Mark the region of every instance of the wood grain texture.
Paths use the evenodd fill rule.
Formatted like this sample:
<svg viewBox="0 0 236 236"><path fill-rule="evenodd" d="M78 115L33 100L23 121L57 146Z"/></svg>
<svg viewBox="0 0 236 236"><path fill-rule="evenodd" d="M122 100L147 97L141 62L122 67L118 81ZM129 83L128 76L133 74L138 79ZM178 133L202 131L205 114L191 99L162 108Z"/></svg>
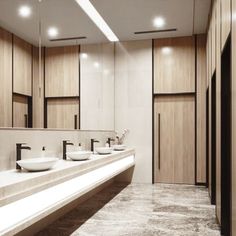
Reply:
<svg viewBox="0 0 236 236"><path fill-rule="evenodd" d="M77 124L79 124L79 99L75 98L62 98L58 99L48 99L47 106L47 120L48 128L57 128L74 129L75 119L75 115L77 115ZM77 126L77 129L79 129L79 126Z"/></svg>
<svg viewBox="0 0 236 236"><path fill-rule="evenodd" d="M231 0L221 0L221 49L222 51L224 47L227 39L231 30Z"/></svg>
<svg viewBox="0 0 236 236"><path fill-rule="evenodd" d="M46 48L45 55L45 97L52 97L75 96L79 96L79 46L67 46L63 47Z"/></svg>
<svg viewBox="0 0 236 236"><path fill-rule="evenodd" d="M154 174L155 182L170 183L195 184L195 96L171 96L169 97L161 97L155 98L154 105L154 143L155 151L154 155L155 165L155 172ZM158 114L160 114L160 127L158 124ZM158 140L158 132L160 132L160 140ZM160 158L158 155L160 151ZM160 162L160 169L159 166L159 160ZM159 126L161 130L158 130Z"/></svg>
<svg viewBox="0 0 236 236"><path fill-rule="evenodd" d="M181 37L179 38L157 39L154 42L154 93L167 93L190 92L195 92L195 48L194 37Z"/></svg>
<svg viewBox="0 0 236 236"><path fill-rule="evenodd" d="M0 84L1 82L0 91L0 127L12 127L12 35L8 32L1 28L0 29Z"/></svg>
<svg viewBox="0 0 236 236"><path fill-rule="evenodd" d="M26 96L21 96L14 94L13 97L13 127L24 128L26 128L25 123L25 115L28 115L28 100Z"/></svg>
<svg viewBox="0 0 236 236"><path fill-rule="evenodd" d="M231 168L232 174L232 203L231 201L232 207L232 223L231 221L232 229L232 236L236 236L236 20L235 18L232 22L232 73L232 170ZM232 14L235 15L236 13L236 0L232 0Z"/></svg>
<svg viewBox="0 0 236 236"><path fill-rule="evenodd" d="M220 25L221 19L221 9L220 0L217 0L215 4L216 4L216 213L219 223L221 223L221 23Z"/></svg>
<svg viewBox="0 0 236 236"><path fill-rule="evenodd" d="M206 92L207 82L206 59L206 35L198 35L197 38L197 182L202 183L206 183Z"/></svg>
<svg viewBox="0 0 236 236"><path fill-rule="evenodd" d="M211 54L212 54L211 56L212 60L211 65L211 75L213 75L215 71L216 67L216 4L214 4L212 9L211 24Z"/></svg>
<svg viewBox="0 0 236 236"><path fill-rule="evenodd" d="M209 57L208 70L208 85L209 87L210 80L212 76L212 27L210 24L208 34L209 45L207 46L209 46L208 53Z"/></svg>
<svg viewBox="0 0 236 236"><path fill-rule="evenodd" d="M39 48L35 47L33 47L33 102L33 128L44 128L44 85L43 72L44 66L43 59L41 56L41 72L40 74L39 67ZM41 54L43 57L43 50L41 49L42 50L42 54Z"/></svg>
<svg viewBox="0 0 236 236"><path fill-rule="evenodd" d="M14 35L13 48L13 92L25 95L31 96L32 92L31 84L32 82L32 45Z"/></svg>

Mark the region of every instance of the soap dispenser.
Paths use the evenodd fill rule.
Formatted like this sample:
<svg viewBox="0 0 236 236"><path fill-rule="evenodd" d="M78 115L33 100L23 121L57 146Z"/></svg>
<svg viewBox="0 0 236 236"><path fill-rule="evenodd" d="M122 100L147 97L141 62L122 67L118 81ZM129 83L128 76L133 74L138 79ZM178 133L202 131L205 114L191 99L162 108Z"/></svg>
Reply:
<svg viewBox="0 0 236 236"><path fill-rule="evenodd" d="M42 148L42 157L45 157L46 155L45 156L46 152L46 147L44 145Z"/></svg>
<svg viewBox="0 0 236 236"><path fill-rule="evenodd" d="M82 151L82 146L80 142L78 146L78 151Z"/></svg>

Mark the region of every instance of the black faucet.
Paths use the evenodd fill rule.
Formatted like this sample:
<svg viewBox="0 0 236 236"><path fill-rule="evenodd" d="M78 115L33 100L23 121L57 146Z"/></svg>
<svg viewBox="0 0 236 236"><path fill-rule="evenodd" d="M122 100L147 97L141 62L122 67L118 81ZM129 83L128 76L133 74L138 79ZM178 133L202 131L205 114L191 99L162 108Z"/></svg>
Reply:
<svg viewBox="0 0 236 236"><path fill-rule="evenodd" d="M108 138L107 142L109 145L110 148L111 146L111 141L115 141L116 140L112 138Z"/></svg>
<svg viewBox="0 0 236 236"><path fill-rule="evenodd" d="M16 146L16 161L22 160L21 159L21 150L24 149L31 150L31 147L27 146L21 146L27 144L25 143L17 143ZM16 163L16 169L19 170L22 168Z"/></svg>
<svg viewBox="0 0 236 236"><path fill-rule="evenodd" d="M95 141L97 143L99 143L99 141L95 139L91 139L91 152L94 152L94 145Z"/></svg>
<svg viewBox="0 0 236 236"><path fill-rule="evenodd" d="M63 143L63 160L66 160L66 154L67 150L66 152L67 147L66 149L67 145L75 145L73 143L69 143L69 140L64 140Z"/></svg>

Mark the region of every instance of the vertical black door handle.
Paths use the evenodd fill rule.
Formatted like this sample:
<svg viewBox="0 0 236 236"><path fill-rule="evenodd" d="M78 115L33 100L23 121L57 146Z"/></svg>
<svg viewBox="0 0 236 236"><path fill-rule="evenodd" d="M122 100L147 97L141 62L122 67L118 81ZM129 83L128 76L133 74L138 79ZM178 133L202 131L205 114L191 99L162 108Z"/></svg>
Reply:
<svg viewBox="0 0 236 236"><path fill-rule="evenodd" d="M160 171L161 165L161 129L160 131L161 127L161 116L159 112L158 115L158 168Z"/></svg>
<svg viewBox="0 0 236 236"><path fill-rule="evenodd" d="M25 121L25 128L28 128L28 115L26 114L24 115Z"/></svg>
<svg viewBox="0 0 236 236"><path fill-rule="evenodd" d="M74 129L77 129L77 115L74 115Z"/></svg>

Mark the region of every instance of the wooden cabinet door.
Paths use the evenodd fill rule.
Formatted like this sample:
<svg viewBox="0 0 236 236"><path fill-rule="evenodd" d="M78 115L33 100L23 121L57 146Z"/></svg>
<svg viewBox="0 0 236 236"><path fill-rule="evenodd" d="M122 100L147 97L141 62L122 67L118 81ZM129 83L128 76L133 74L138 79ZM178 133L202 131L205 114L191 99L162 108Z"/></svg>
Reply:
<svg viewBox="0 0 236 236"><path fill-rule="evenodd" d="M13 43L14 47L13 52L13 92L16 93L28 96L31 96L32 92L31 84L32 76L32 45L31 45L25 41L15 36L14 35L14 39Z"/></svg>
<svg viewBox="0 0 236 236"><path fill-rule="evenodd" d="M46 48L45 55L45 97L64 97L79 96L79 46L67 46L65 47L60 47Z"/></svg>
<svg viewBox="0 0 236 236"><path fill-rule="evenodd" d="M195 114L194 96L161 96L155 98L154 111L154 125L155 169L155 182L170 183L195 184Z"/></svg>
<svg viewBox="0 0 236 236"><path fill-rule="evenodd" d="M154 93L172 93L191 92L195 92L195 44L194 37L181 37L179 38L157 39L154 42Z"/></svg>
<svg viewBox="0 0 236 236"><path fill-rule="evenodd" d="M223 50L225 44L230 32L231 28L231 0L221 0L221 49Z"/></svg>
<svg viewBox="0 0 236 236"><path fill-rule="evenodd" d="M28 100L26 96L14 95L13 98L13 127L22 128L27 128L28 126L28 118L29 120L28 111Z"/></svg>
<svg viewBox="0 0 236 236"><path fill-rule="evenodd" d="M53 99L55 98L51 99L47 99L47 128L71 129L79 129L79 99L77 98L59 98Z"/></svg>
<svg viewBox="0 0 236 236"><path fill-rule="evenodd" d="M0 28L0 127L11 127L12 125L12 35L8 32Z"/></svg>

